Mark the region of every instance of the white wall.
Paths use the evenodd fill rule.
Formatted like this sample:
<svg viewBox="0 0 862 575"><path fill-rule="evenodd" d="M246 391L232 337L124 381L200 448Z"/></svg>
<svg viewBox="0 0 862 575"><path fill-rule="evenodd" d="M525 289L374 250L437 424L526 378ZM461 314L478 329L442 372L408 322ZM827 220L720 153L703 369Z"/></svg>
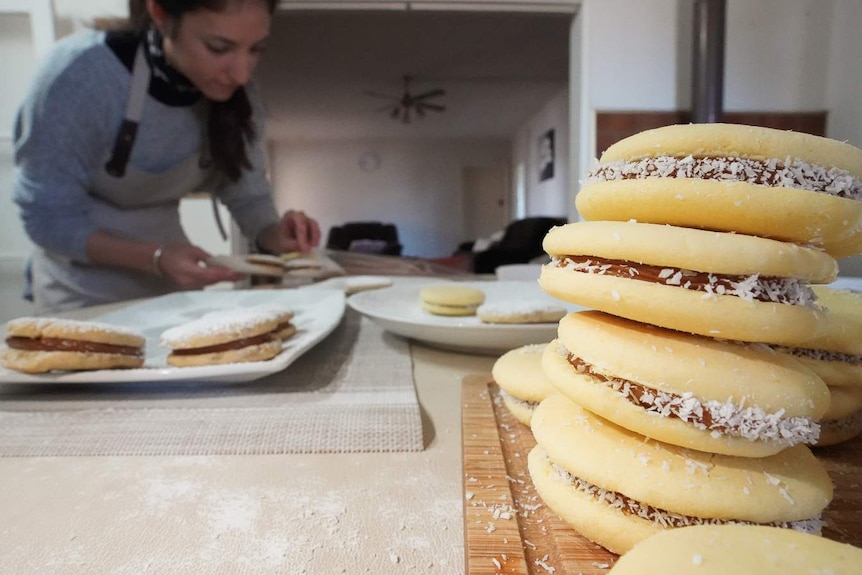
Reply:
<svg viewBox="0 0 862 575"><path fill-rule="evenodd" d="M567 216L570 210L569 176L570 166L570 134L569 93L568 89L563 89L540 110L530 118L515 136L513 145L514 155L514 164L521 162L526 166L525 216ZM539 181L540 162L538 157L539 139L549 130L554 130L555 144L554 157L555 165L553 178L543 181Z"/></svg>
<svg viewBox="0 0 862 575"><path fill-rule="evenodd" d="M370 141L273 142L271 146L271 174L279 210L302 209L318 218L325 238L330 227L348 221L372 220L393 223L398 226L404 255L430 257L450 255L462 241L475 239L464 229L462 214L462 166L507 165L511 162L510 144L504 140L477 141L473 140L387 140ZM377 170L363 171L359 165L359 158L368 151L378 154L381 161Z"/></svg>
<svg viewBox="0 0 862 575"><path fill-rule="evenodd" d="M832 29L829 44L831 48L830 54L828 79L824 82L827 91L828 125L828 133L834 138L847 141L862 148L862 64L862 35L859 30L862 19L862 3L858 0L835 0L832 15Z"/></svg>
<svg viewBox="0 0 862 575"><path fill-rule="evenodd" d="M862 9L858 0L757 0L729 0L727 4L724 107L731 111L807 111L829 109L830 117L848 120L841 135L833 134L839 122L830 120L828 135L862 142L862 98L858 97L861 71L857 63L862 47L857 29ZM592 148L590 155L594 155L595 130L589 124L596 110L672 110L689 108L690 97L686 87L690 84L692 16L687 0L672 2L665 0L584 0L580 16L584 33L582 80L585 90L583 119L589 132L582 143ZM581 165L581 178L588 167Z"/></svg>
<svg viewBox="0 0 862 575"><path fill-rule="evenodd" d="M759 0L755 2L744 0L730 0L727 4L727 35L734 40L726 42L724 107L729 111L746 110L772 111L821 110L827 107L826 91L828 84L827 71L829 59L833 1L811 0Z"/></svg>
<svg viewBox="0 0 862 575"><path fill-rule="evenodd" d="M858 64L862 41L857 29L862 17L860 0L728 0L725 105L728 110L829 110L828 135L862 146L862 68ZM573 51L572 71L580 71L570 97L580 108L568 103L578 121L570 129L579 135L577 161L569 178L574 189L595 152L594 114L596 110L671 110L689 107L687 86L690 78L691 13L688 0L584 0L574 28L580 30L579 45ZM34 68L29 28L22 16L0 16L0 74L4 81L0 103L0 256L20 256L27 251L15 210L10 201L8 141L3 140ZM440 207L426 197L430 188L444 199L452 197L458 179L447 171L455 162L437 158L428 170L420 166L420 157L408 158L413 148L391 144L385 155L399 157L396 185L409 194L405 202L430 210L428 219L417 223L414 236L409 239L409 252L444 254L460 239L456 212L451 211L441 218ZM54 0L59 19L82 23L94 17L126 14L126 0ZM354 217L347 211L366 212L360 202L348 207L342 200L324 206L320 196L295 198L331 213L329 223ZM345 178L348 169L323 176L339 190L362 187L375 178ZM283 177L309 184L312 180L304 170L283 165L275 185L284 186ZM353 157L363 145L326 143L334 152L342 147L343 165L356 164ZM526 157L534 147L520 132L511 147L515 157ZM312 144L305 152L291 145L292 157L319 156L322 144ZM398 217L421 219L415 210L397 208ZM454 144L450 153L472 153L472 145ZM545 207L531 192L529 211ZM280 191L279 200L282 208L294 202ZM372 204L376 215L384 208L375 200ZM439 237L430 230L436 225L442 225ZM575 218L571 197L565 204ZM385 193L387 209L394 200ZM558 142L563 140L563 130L558 130ZM558 189L551 196L557 202ZM446 171L436 173L445 163ZM414 163L417 175L411 178ZM558 145L558 158L564 157Z"/></svg>

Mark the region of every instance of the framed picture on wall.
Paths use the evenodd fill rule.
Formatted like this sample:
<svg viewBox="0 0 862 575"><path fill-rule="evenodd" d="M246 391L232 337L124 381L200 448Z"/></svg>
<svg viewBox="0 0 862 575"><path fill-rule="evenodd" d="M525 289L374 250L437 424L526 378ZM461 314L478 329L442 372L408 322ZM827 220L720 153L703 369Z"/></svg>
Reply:
<svg viewBox="0 0 862 575"><path fill-rule="evenodd" d="M539 181L542 182L553 178L554 174L554 130L550 129L543 134L539 139L538 144L538 151Z"/></svg>

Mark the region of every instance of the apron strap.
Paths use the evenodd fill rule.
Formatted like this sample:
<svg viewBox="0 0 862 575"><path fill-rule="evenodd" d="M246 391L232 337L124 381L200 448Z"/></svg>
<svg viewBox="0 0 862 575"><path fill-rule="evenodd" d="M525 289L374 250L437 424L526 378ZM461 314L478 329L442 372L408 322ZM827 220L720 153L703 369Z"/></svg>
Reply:
<svg viewBox="0 0 862 575"><path fill-rule="evenodd" d="M146 60L143 43L137 49L132 72L131 84L124 119L118 131L110 158L105 166L106 172L112 176L119 178L124 176L135 140L150 82L150 70Z"/></svg>

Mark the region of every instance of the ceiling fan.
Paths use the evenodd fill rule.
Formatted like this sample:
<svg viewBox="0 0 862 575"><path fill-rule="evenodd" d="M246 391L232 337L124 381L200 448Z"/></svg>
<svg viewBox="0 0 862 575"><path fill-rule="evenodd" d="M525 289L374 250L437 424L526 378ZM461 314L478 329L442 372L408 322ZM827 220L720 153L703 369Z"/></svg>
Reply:
<svg viewBox="0 0 862 575"><path fill-rule="evenodd" d="M422 119L427 111L443 112L447 108L443 105L428 100L440 97L445 95L445 90L439 88L413 95L409 89L413 78L407 74L403 78L403 94L399 95L386 94L369 91L364 92L370 96L390 100L390 103L378 109L379 112L387 112L391 118L398 120L405 124L410 123L413 116Z"/></svg>

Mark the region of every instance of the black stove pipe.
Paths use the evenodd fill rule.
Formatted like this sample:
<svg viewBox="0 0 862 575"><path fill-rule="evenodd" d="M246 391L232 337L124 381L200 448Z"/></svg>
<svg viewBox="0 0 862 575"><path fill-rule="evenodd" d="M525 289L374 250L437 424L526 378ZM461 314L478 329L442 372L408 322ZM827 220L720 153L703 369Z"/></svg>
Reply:
<svg viewBox="0 0 862 575"><path fill-rule="evenodd" d="M712 123L721 121L723 112L724 61L726 4L726 0L694 0L694 20L692 94L692 123Z"/></svg>

